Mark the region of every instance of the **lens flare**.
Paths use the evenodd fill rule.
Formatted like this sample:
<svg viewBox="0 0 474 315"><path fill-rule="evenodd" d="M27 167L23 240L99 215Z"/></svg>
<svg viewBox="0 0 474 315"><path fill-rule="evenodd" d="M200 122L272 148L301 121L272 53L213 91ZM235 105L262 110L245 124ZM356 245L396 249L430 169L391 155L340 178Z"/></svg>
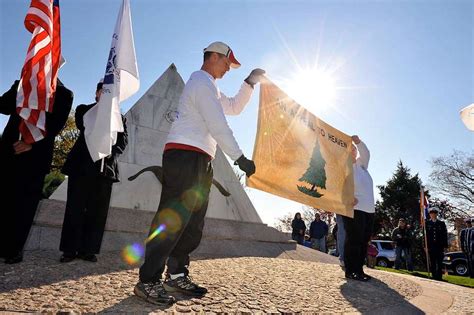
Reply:
<svg viewBox="0 0 474 315"><path fill-rule="evenodd" d="M146 243L150 242L152 240L163 231L165 230L166 226L163 224L161 224L149 235L145 242Z"/></svg>
<svg viewBox="0 0 474 315"><path fill-rule="evenodd" d="M195 211L201 208L204 201L204 195L203 190L199 187L194 187L192 188L187 190L183 193L182 198L183 206L190 211Z"/></svg>
<svg viewBox="0 0 474 315"><path fill-rule="evenodd" d="M166 208L161 211L160 212L158 216L158 221L160 225L164 225L166 228L166 232L172 234L177 232L181 229L182 225L182 220L180 215L174 210L170 208Z"/></svg>
<svg viewBox="0 0 474 315"><path fill-rule="evenodd" d="M138 243L134 243L134 244L126 246L122 251L122 257L125 262L130 265L134 265L138 263L143 256L144 252L144 249L142 245Z"/></svg>

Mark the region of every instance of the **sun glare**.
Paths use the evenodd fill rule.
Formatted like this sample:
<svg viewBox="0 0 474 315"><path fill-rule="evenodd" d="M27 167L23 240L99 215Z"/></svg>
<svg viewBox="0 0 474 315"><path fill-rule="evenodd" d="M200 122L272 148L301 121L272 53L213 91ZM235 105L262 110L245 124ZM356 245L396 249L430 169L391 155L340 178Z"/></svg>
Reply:
<svg viewBox="0 0 474 315"><path fill-rule="evenodd" d="M284 84L285 86L284 90L286 91L288 95L301 105L313 112L317 112L329 107L333 106L336 98L336 84L334 78L329 73L316 68L310 69L302 69L296 73Z"/></svg>

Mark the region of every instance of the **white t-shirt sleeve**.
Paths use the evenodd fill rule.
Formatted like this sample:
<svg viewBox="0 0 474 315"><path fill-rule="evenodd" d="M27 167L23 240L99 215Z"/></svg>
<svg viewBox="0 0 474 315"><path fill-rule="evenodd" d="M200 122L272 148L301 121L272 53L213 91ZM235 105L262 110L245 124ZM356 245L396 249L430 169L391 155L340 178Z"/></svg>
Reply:
<svg viewBox="0 0 474 315"><path fill-rule="evenodd" d="M239 146L233 135L233 133L228 124L224 114L223 107L217 97L217 90L209 84L199 84L195 90L195 104L205 123L211 135L223 151L233 160L237 160L242 155L242 151Z"/></svg>
<svg viewBox="0 0 474 315"><path fill-rule="evenodd" d="M253 88L248 84L245 81L241 86L241 87L238 93L233 97L228 97L223 93L221 91L219 102L220 100L224 113L227 115L237 115L241 113L249 101L251 96L253 92Z"/></svg>
<svg viewBox="0 0 474 315"><path fill-rule="evenodd" d="M357 158L356 163L362 167L367 170L370 158L370 153L367 147L363 141L360 141L360 143L356 145L359 153L359 157Z"/></svg>

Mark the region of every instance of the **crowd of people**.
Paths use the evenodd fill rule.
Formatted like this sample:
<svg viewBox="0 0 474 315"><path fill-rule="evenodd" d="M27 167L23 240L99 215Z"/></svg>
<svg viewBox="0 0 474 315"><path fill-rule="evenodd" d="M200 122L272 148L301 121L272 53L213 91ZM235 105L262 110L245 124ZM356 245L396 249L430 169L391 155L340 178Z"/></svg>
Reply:
<svg viewBox="0 0 474 315"><path fill-rule="evenodd" d="M322 220L320 214L316 212L314 220L311 224L309 231L306 230L306 225L300 213L297 212L292 222L292 239L298 243L322 252L330 253L339 258L341 269L346 270L346 262L354 264L351 260L352 258L347 256L346 245L347 236L352 237L344 227L344 222L341 215L336 215L336 222L332 230L332 238L335 242L334 247L331 251L324 246L328 240L328 224ZM448 248L448 234L445 222L438 219L439 208L435 207L431 207L428 212L430 217L425 221L425 225L426 243L421 245L426 251L427 262L429 266L429 271L433 279L438 280L442 280L443 271L444 271L443 260ZM394 268L398 270L405 269L410 272L414 272L413 248L416 237L415 232L405 218L398 219L398 226L392 230L390 239L394 247L395 255ZM474 230L472 227L472 221L470 218L465 220L466 227L460 231L460 247L466 258L467 262L468 273L471 278L474 278ZM376 265L379 252L377 247L372 241L375 237L375 235L370 236L362 255L362 260L365 261L367 266L372 268ZM372 226L368 229L372 230Z"/></svg>

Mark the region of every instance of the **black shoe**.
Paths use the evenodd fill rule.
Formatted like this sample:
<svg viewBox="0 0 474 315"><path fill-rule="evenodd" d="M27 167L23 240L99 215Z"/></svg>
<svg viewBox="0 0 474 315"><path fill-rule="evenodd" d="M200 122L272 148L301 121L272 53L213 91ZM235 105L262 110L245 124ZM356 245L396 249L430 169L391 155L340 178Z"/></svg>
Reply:
<svg viewBox="0 0 474 315"><path fill-rule="evenodd" d="M60 258L60 262L63 263L68 263L72 261L76 258L76 254L74 253L72 253L64 252L62 256Z"/></svg>
<svg viewBox="0 0 474 315"><path fill-rule="evenodd" d="M163 287L163 283L160 281L148 283L144 283L139 281L134 288L134 294L139 297L148 302L159 305L172 305L175 301L175 297L168 295L166 291Z"/></svg>
<svg viewBox="0 0 474 315"><path fill-rule="evenodd" d="M8 264L14 264L22 262L23 258L23 253L21 252L13 256L6 256L5 263Z"/></svg>
<svg viewBox="0 0 474 315"><path fill-rule="evenodd" d="M192 281L191 277L189 275L183 276L177 278L173 280L168 276L164 283L163 286L168 292L176 292L192 296L202 296L207 293L207 289L198 285Z"/></svg>
<svg viewBox="0 0 474 315"><path fill-rule="evenodd" d="M76 256L80 259L91 262L97 262L98 259L97 258L95 254L87 254L81 253Z"/></svg>
<svg viewBox="0 0 474 315"><path fill-rule="evenodd" d="M344 276L348 279L359 281L365 282L369 280L370 279L366 278L361 274L353 273L349 273L351 274L347 274Z"/></svg>
<svg viewBox="0 0 474 315"><path fill-rule="evenodd" d="M367 281L373 278L369 275L363 272L361 273L363 274L359 274L365 279L367 279L364 281Z"/></svg>

